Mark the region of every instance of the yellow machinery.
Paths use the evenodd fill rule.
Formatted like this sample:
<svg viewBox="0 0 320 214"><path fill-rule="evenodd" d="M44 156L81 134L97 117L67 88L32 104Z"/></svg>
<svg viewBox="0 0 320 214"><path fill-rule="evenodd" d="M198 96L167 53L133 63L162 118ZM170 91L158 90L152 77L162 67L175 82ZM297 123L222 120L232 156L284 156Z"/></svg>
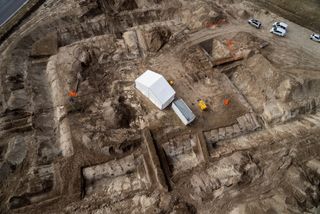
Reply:
<svg viewBox="0 0 320 214"><path fill-rule="evenodd" d="M199 100L198 101L198 105L200 109L200 110L204 111L207 110L207 106L205 102L203 102L205 101L201 99Z"/></svg>
<svg viewBox="0 0 320 214"><path fill-rule="evenodd" d="M174 81L173 80L169 80L168 82L172 87L174 85Z"/></svg>

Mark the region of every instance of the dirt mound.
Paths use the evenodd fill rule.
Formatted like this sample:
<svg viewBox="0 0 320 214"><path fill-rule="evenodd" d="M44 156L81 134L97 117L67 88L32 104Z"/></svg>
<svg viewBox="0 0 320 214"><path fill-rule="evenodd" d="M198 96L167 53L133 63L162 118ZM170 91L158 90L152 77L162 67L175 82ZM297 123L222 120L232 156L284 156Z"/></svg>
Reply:
<svg viewBox="0 0 320 214"><path fill-rule="evenodd" d="M248 11L244 10L239 10L237 14L240 18L245 19L245 20L250 18L251 16L251 15Z"/></svg>
<svg viewBox="0 0 320 214"><path fill-rule="evenodd" d="M259 49L268 45L268 42L252 34L245 32L238 32L232 39L232 40L234 43L234 48L239 49L237 48Z"/></svg>
<svg viewBox="0 0 320 214"><path fill-rule="evenodd" d="M271 101L271 100L275 100L275 96L274 92L276 89L285 78L268 60L261 55L256 55L248 59L247 67L238 67L231 78L233 82L241 92L243 94L244 94L249 102L253 107L256 112L262 113L265 109L265 105Z"/></svg>
<svg viewBox="0 0 320 214"><path fill-rule="evenodd" d="M185 23L187 23L190 28L195 29L205 27L211 27L215 25L219 25L224 23L226 22L228 17L225 12L224 9L214 2L206 3L202 1L197 1L199 2L188 2L188 8L182 12L182 16L181 17Z"/></svg>
<svg viewBox="0 0 320 214"><path fill-rule="evenodd" d="M240 66L233 75L231 79L239 89L246 97L256 111L263 114L264 119L268 122L275 122L286 121L295 117L300 114L303 114L307 112L311 113L315 111L319 105L320 98L317 92L320 90L318 84L319 80L319 76L317 72L302 70L290 69L286 72L276 67L262 55L256 55L248 59L247 68Z"/></svg>
<svg viewBox="0 0 320 214"><path fill-rule="evenodd" d="M99 6L103 8L104 10L116 13L121 11L137 9L138 7L136 1L126 0L122 1L116 0L95 0L97 1Z"/></svg>
<svg viewBox="0 0 320 214"><path fill-rule="evenodd" d="M58 51L58 43L57 36L56 32L49 34L38 41L35 42L32 47L32 51L31 55L34 57L41 57L50 56L56 54Z"/></svg>
<svg viewBox="0 0 320 214"><path fill-rule="evenodd" d="M182 62L185 69L187 73L191 77L194 82L197 82L206 78L208 74L208 70L212 69L209 61L208 58L203 50L199 47L191 47L185 51L181 57Z"/></svg>

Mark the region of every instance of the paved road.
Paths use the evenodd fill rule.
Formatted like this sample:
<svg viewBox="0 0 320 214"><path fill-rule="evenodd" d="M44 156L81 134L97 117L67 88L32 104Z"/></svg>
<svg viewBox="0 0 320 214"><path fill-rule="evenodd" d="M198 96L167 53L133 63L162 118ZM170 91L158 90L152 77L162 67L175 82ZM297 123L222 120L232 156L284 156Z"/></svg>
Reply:
<svg viewBox="0 0 320 214"><path fill-rule="evenodd" d="M0 26L13 14L26 2L29 0L0 0Z"/></svg>

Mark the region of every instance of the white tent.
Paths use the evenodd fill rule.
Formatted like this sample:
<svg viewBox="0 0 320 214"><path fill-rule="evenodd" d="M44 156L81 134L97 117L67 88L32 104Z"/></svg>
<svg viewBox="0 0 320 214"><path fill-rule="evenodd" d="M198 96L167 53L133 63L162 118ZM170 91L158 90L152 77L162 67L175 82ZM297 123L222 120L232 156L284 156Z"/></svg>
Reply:
<svg viewBox="0 0 320 214"><path fill-rule="evenodd" d="M162 110L168 106L174 99L175 95L175 91L173 89L163 76L159 74L149 70L148 70L135 80L135 85L138 90L152 101L158 108Z"/></svg>

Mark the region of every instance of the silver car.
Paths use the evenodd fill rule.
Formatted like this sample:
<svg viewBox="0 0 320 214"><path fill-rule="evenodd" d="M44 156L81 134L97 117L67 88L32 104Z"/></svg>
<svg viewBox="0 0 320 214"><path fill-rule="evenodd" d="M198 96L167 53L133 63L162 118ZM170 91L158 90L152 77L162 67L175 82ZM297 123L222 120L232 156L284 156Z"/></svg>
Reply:
<svg viewBox="0 0 320 214"><path fill-rule="evenodd" d="M312 33L314 34L310 35L310 39L317 42L320 42L320 35L318 34Z"/></svg>
<svg viewBox="0 0 320 214"><path fill-rule="evenodd" d="M280 27L272 27L270 31L270 32L274 34L282 37L286 36L287 32L286 30Z"/></svg>
<svg viewBox="0 0 320 214"><path fill-rule="evenodd" d="M273 25L273 27L279 27L287 31L288 29L288 25L286 23L282 22L275 22Z"/></svg>
<svg viewBox="0 0 320 214"><path fill-rule="evenodd" d="M258 29L261 28L262 24L261 22L255 19L250 19L249 18L248 23Z"/></svg>

